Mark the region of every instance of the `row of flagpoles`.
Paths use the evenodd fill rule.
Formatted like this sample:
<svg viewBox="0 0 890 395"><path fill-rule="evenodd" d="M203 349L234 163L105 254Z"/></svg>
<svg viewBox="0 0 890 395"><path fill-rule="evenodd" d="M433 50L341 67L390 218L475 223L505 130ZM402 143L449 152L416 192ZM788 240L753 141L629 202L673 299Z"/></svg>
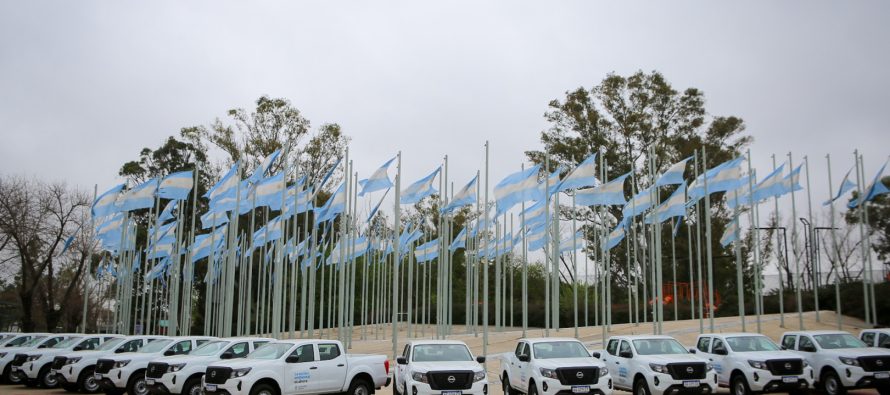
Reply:
<svg viewBox="0 0 890 395"><path fill-rule="evenodd" d="M630 321L652 322L654 333L662 333L664 319L663 224L670 223L673 296L677 296L676 234L686 225L691 316L698 317L701 330L714 328L715 299L712 236L712 194L721 192L733 216L719 240L722 246L733 246L741 327L746 330L741 225L760 230L760 205L773 199L773 212L779 213L779 199L790 195L792 236L797 234L797 191L807 190L807 223L815 226L810 188L810 160L794 167L791 155L759 181L748 154L709 168L705 150L658 171L652 151L642 170L616 176L608 174L603 155L592 154L573 169L549 171L549 161L506 176L489 190L489 145L485 144L485 168L455 192L448 175L448 158L425 177L402 189L401 153L386 162L365 179L360 179L347 152L321 179L310 186L298 165L289 167L288 152L269 155L247 178L239 161L204 194L208 211L198 215L197 169L175 173L127 188L121 183L98 196L92 206L92 231L104 255L93 284L85 282L85 307L90 286L113 290L113 330L122 333L150 333L189 334L195 308L203 308L204 334L222 336L262 334L316 337L334 335L351 345L355 325L361 326L360 338L385 336L388 324L395 356L401 322L405 324L408 337L427 336L427 326L436 323L429 336L443 337L453 333L455 279L463 278L466 333L481 333L487 353L490 285L494 285L494 330L514 325L514 294L519 293L522 333L528 329L528 285L529 253L538 254L544 265L544 332L559 331L562 283L571 285L574 331L589 323L591 287L594 324L602 326L603 336L612 324L612 272L623 260L626 267ZM889 191L880 181L884 166L867 186L861 154L836 191L830 190L831 229L835 229L835 201L857 188L860 197L848 204L850 209ZM868 210L858 210L861 238L863 298L868 322L876 322L870 243L865 226ZM752 252L756 329L760 331L763 308L763 270L772 258L762 255L756 236ZM402 221L402 208L432 196L439 214L412 221ZM794 274L799 327L803 328L800 258L794 254ZM338 169L344 179L323 205L315 207L316 198ZM391 224L378 212L393 189ZM463 254L464 273L455 273L454 254ZM457 213L469 213L464 227L457 231ZM195 279L196 264L207 267L204 279ZM611 250L624 242L626 256L620 257ZM579 219L578 207L590 208L591 216ZM199 306L197 287L204 286L204 306ZM832 186L830 157L826 156L828 185ZM831 230L833 253L839 257L837 238ZM282 170L275 174L267 174L277 160ZM836 275L836 302L840 311L839 280ZM516 270L520 271L519 292L514 292ZM784 304L779 297L782 323L784 327ZM570 221L559 218L570 207ZM370 209L366 215L361 209L362 198ZM621 216L613 216L612 207L621 207ZM391 166L396 165L394 183L389 176ZM799 185L803 168L807 187ZM807 259L817 258L808 246ZM631 199L625 198L629 178ZM579 286L584 305L579 310ZM563 228L572 225L567 238Z"/></svg>

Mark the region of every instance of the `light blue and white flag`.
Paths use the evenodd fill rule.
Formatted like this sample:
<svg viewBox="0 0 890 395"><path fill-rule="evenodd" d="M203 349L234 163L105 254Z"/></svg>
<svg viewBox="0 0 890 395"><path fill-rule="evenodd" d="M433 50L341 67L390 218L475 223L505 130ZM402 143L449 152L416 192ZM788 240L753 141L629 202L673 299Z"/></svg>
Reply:
<svg viewBox="0 0 890 395"><path fill-rule="evenodd" d="M657 180L655 184L657 187L668 185L685 184L683 176L686 168L687 162L693 157L688 157L674 164L665 171Z"/></svg>
<svg viewBox="0 0 890 395"><path fill-rule="evenodd" d="M460 248L466 248L467 230L465 226L456 236L452 242L449 247L449 251L452 252Z"/></svg>
<svg viewBox="0 0 890 395"><path fill-rule="evenodd" d="M154 244L148 247L146 251L147 252L146 259L154 259L159 258L168 257L172 255L176 239L172 236L167 236L159 240Z"/></svg>
<svg viewBox="0 0 890 395"><path fill-rule="evenodd" d="M873 200L876 197L883 194L890 193L890 189L885 185L883 183L881 179L887 163L885 163L879 170L873 179L872 183L866 188L864 193L865 197L864 202ZM860 205L860 202L864 200L860 197L851 201L848 205L849 208L854 208Z"/></svg>
<svg viewBox="0 0 890 395"><path fill-rule="evenodd" d="M660 205L650 214L646 218L646 223L652 224L656 220L659 224L673 217L685 217L686 213L686 184L681 184L671 195L671 196Z"/></svg>
<svg viewBox="0 0 890 395"><path fill-rule="evenodd" d="M300 184L294 186L288 187L286 206L286 215L288 218L296 214L314 210L314 208L311 200L312 196L308 190L300 190Z"/></svg>
<svg viewBox="0 0 890 395"><path fill-rule="evenodd" d="M210 189L206 192L205 197L209 198L211 202L218 197L238 188L238 183L240 182L239 169L240 161L235 163L231 169Z"/></svg>
<svg viewBox="0 0 890 395"><path fill-rule="evenodd" d="M708 194L728 191L738 188L741 184L741 167L744 157L739 157L723 163L705 172L690 184L688 191L689 198L696 201L704 197L705 187L706 180Z"/></svg>
<svg viewBox="0 0 890 395"><path fill-rule="evenodd" d="M280 216L272 219L265 225L253 233L253 248L257 248L269 242L275 241L282 237L282 232L280 220Z"/></svg>
<svg viewBox="0 0 890 395"><path fill-rule="evenodd" d="M173 211L178 204L179 200L172 200L166 204L165 207L159 215L158 220L163 223L169 220L174 219Z"/></svg>
<svg viewBox="0 0 890 395"><path fill-rule="evenodd" d="M282 201L286 199L284 173L280 171L278 174L258 182L254 191L255 195L255 207L261 207L266 206L273 210L280 210L281 208Z"/></svg>
<svg viewBox="0 0 890 395"><path fill-rule="evenodd" d="M782 183L785 163L784 163L755 185L753 193L753 202L759 202L767 198L780 196L783 192Z"/></svg>
<svg viewBox="0 0 890 395"><path fill-rule="evenodd" d="M388 189L394 185L388 176L388 168L397 157L393 157L393 158L384 163L381 167L374 171L370 177L361 185L362 189L358 196L364 196L365 194L381 190Z"/></svg>
<svg viewBox="0 0 890 395"><path fill-rule="evenodd" d="M625 238L627 221L625 219L618 224L609 234L606 241L605 250L610 250L616 246Z"/></svg>
<svg viewBox="0 0 890 395"><path fill-rule="evenodd" d="M194 243L191 247L192 254L191 261L193 262L209 256L212 251L220 249L225 241L228 227L220 227L210 233L196 236Z"/></svg>
<svg viewBox="0 0 890 395"><path fill-rule="evenodd" d="M153 280L158 278L164 275L170 262L170 259L163 259L157 264L148 271L144 276L145 280Z"/></svg>
<svg viewBox="0 0 890 395"><path fill-rule="evenodd" d="M333 220L334 218L345 210L346 201L345 184L345 180L323 206L317 211L318 215L315 220L316 224Z"/></svg>
<svg viewBox="0 0 890 395"><path fill-rule="evenodd" d="M157 179L153 178L127 191L119 201L119 209L122 211L130 211L152 207L154 205L155 195L158 183Z"/></svg>
<svg viewBox="0 0 890 395"><path fill-rule="evenodd" d="M439 240L436 239L418 246L414 251L416 263L422 263L438 258L439 254Z"/></svg>
<svg viewBox="0 0 890 395"><path fill-rule="evenodd" d="M202 229L208 229L214 227L220 226L229 222L228 216L226 212L209 212L204 214L200 217Z"/></svg>
<svg viewBox="0 0 890 395"><path fill-rule="evenodd" d="M352 254L350 255L350 259L355 259L364 255L369 251L370 245L368 237L362 236L355 239L352 243L351 250L352 248Z"/></svg>
<svg viewBox="0 0 890 395"><path fill-rule="evenodd" d="M168 224L164 224L160 225L159 230L154 227L150 227L149 232L149 240L161 239L167 236L174 234L176 229L177 222L175 221Z"/></svg>
<svg viewBox="0 0 890 395"><path fill-rule="evenodd" d="M524 220L524 224L526 228L531 228L535 226L544 224L546 220L546 201L541 200L528 207L522 212L520 214Z"/></svg>
<svg viewBox="0 0 890 395"><path fill-rule="evenodd" d="M251 183L255 184L259 182L264 178L266 173L271 165L279 156L281 152L280 150L276 150L276 151L266 157L258 166L247 180Z"/></svg>
<svg viewBox="0 0 890 395"><path fill-rule="evenodd" d="M624 194L624 180L632 173L626 173L606 183L590 189L582 189L577 191L575 197L575 201L577 205L588 206L623 205L627 203Z"/></svg>
<svg viewBox="0 0 890 395"><path fill-rule="evenodd" d="M118 211L116 202L119 200L120 193L124 186L124 184L120 184L115 186L98 196L93 203L91 211L94 218L106 216Z"/></svg>
<svg viewBox="0 0 890 395"><path fill-rule="evenodd" d="M120 234L122 231L122 226L126 215L122 213L118 213L108 218L97 227L96 235L100 236L113 233Z"/></svg>
<svg viewBox="0 0 890 395"><path fill-rule="evenodd" d="M853 169L851 168L846 174L843 179L840 187L835 195L830 199L824 202L823 206L831 205L830 204L838 199L857 186L857 184L851 181L849 177Z"/></svg>
<svg viewBox="0 0 890 395"><path fill-rule="evenodd" d="M388 188L376 205L374 208L369 214L367 218L366 222L370 223L371 221L378 211L385 198L388 194L391 189L392 188Z"/></svg>
<svg viewBox="0 0 890 395"><path fill-rule="evenodd" d="M411 204L419 202L420 200L437 192L437 190L432 186L433 182L440 171L442 167L438 167L431 173L427 176L417 181L401 192L400 204Z"/></svg>
<svg viewBox="0 0 890 395"><path fill-rule="evenodd" d="M454 195L453 199L440 211L449 213L458 208L475 203L477 197L476 193L478 177L478 173L473 179Z"/></svg>
<svg viewBox="0 0 890 395"><path fill-rule="evenodd" d="M499 182L494 188L494 195L497 207L496 216L501 214L523 201L540 200L544 200L544 195L538 185L537 176L540 169L540 165L535 165L526 170L511 174Z"/></svg>
<svg viewBox="0 0 890 395"><path fill-rule="evenodd" d="M559 247L560 253L568 252L577 249L584 249L586 244L586 238L583 231L578 230L574 235L574 237L570 236L565 239L560 241Z"/></svg>
<svg viewBox="0 0 890 395"><path fill-rule="evenodd" d="M189 171L183 171L170 174L162 179L158 187L157 193L160 198L167 199L184 200L188 198L194 183L193 173L190 169Z"/></svg>
<svg viewBox="0 0 890 395"><path fill-rule="evenodd" d="M547 240L548 227L543 225L539 225L528 229L525 233L525 236L527 240L528 251L535 251L543 248Z"/></svg>
<svg viewBox="0 0 890 395"><path fill-rule="evenodd" d="M790 193L794 191L798 191L803 189L799 182L800 172L803 165L799 165L788 175L784 177L781 184L782 192L779 196L784 195Z"/></svg>
<svg viewBox="0 0 890 395"><path fill-rule="evenodd" d="M728 224L723 234L720 239L721 246L725 247L731 243L738 240L738 236L739 226L738 221L739 220L735 219Z"/></svg>
<svg viewBox="0 0 890 395"><path fill-rule="evenodd" d="M633 217L642 213L652 206L652 186L640 192L631 199L631 201L627 202L622 210L624 218Z"/></svg>
<svg viewBox="0 0 890 395"><path fill-rule="evenodd" d="M594 153L581 162L572 172L568 174L558 187L559 192L571 189L575 189L594 186L599 184L599 181L596 177L596 153Z"/></svg>
<svg viewBox="0 0 890 395"><path fill-rule="evenodd" d="M539 183L540 195L543 196L544 192L544 188L549 184L549 194L552 195L558 191L561 184L560 179L560 175L562 171L562 167L557 167L557 169L553 172L548 175L547 178Z"/></svg>

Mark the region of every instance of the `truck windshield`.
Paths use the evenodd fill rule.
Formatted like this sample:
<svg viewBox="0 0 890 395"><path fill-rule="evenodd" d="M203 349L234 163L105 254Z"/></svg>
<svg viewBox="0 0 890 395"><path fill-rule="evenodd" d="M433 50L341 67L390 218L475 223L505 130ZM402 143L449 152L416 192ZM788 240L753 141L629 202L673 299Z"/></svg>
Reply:
<svg viewBox="0 0 890 395"><path fill-rule="evenodd" d="M169 344L174 340L172 339L159 339L154 341L153 341L140 348L137 352L144 353L151 353L158 352L162 350Z"/></svg>
<svg viewBox="0 0 890 395"><path fill-rule="evenodd" d="M764 336L740 336L738 337L730 337L726 338L726 341L732 351L739 352L775 351L781 350L780 348L768 338Z"/></svg>
<svg viewBox="0 0 890 395"><path fill-rule="evenodd" d="M533 346L534 358L539 359L570 358L586 358L591 356L586 349L581 343L572 341L561 341L557 342L549 342L535 343Z"/></svg>
<svg viewBox="0 0 890 395"><path fill-rule="evenodd" d="M813 335L815 339L823 349L861 348L867 347L866 344L849 334L837 333L839 334L835 334Z"/></svg>
<svg viewBox="0 0 890 395"><path fill-rule="evenodd" d="M277 359L284 355L289 350L293 347L293 344L285 343L268 343L262 346L261 346L246 356L246 359L251 359L270 360Z"/></svg>
<svg viewBox="0 0 890 395"><path fill-rule="evenodd" d="M415 345L413 352L413 361L418 362L434 362L457 361L472 361L472 357L467 347L462 344L426 344L424 345Z"/></svg>
<svg viewBox="0 0 890 395"><path fill-rule="evenodd" d="M638 354L643 355L679 354L684 354L688 353L687 351L680 343L673 339L642 339L640 340L633 340L633 344Z"/></svg>
<svg viewBox="0 0 890 395"><path fill-rule="evenodd" d="M29 336L25 335L26 336L20 336L14 339L7 341L8 342L4 344L4 347L17 347L22 345L28 341L29 340Z"/></svg>
<svg viewBox="0 0 890 395"><path fill-rule="evenodd" d="M21 347L33 347L41 343L45 340L47 336L36 336L36 337L22 344Z"/></svg>
<svg viewBox="0 0 890 395"><path fill-rule="evenodd" d="M218 353L231 343L227 341L211 341L192 351L189 355L198 356L210 356L215 355Z"/></svg>
<svg viewBox="0 0 890 395"><path fill-rule="evenodd" d="M76 344L77 343L78 343L83 339L80 337L71 337L67 339L62 341L51 347L52 348L57 348L62 349L67 348Z"/></svg>
<svg viewBox="0 0 890 395"><path fill-rule="evenodd" d="M104 342L104 343L95 350L102 351L106 351L114 349L116 347L126 339L123 338L114 338Z"/></svg>

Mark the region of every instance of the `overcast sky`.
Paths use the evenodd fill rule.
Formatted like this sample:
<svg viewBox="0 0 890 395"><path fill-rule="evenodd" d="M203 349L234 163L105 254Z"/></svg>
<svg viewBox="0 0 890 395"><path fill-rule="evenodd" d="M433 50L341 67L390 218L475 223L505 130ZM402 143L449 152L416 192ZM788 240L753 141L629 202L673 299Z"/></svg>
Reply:
<svg viewBox="0 0 890 395"><path fill-rule="evenodd" d="M0 173L27 175L101 190L118 182L116 175L121 163L135 158L142 147L155 147L183 126L206 124L233 107L249 107L261 95L289 98L315 126L337 121L353 139L352 154L357 170L366 176L398 150L403 151L406 183L427 174L446 153L451 158L450 178L461 186L483 165L483 142L491 140L492 182L517 169L525 159L522 151L539 148L539 132L547 126L542 116L548 102L579 86L590 88L610 72L661 71L678 90L691 86L704 90L710 114L741 116L753 138L754 165L767 174L770 154L812 157L814 179L824 177L825 153L833 154L836 181L852 164L852 151L859 147L865 156L869 178L890 153L889 3L876 1L836 2L608 2L338 2L77 2L7 1L0 4ZM824 184L812 188L821 201L828 192Z"/></svg>

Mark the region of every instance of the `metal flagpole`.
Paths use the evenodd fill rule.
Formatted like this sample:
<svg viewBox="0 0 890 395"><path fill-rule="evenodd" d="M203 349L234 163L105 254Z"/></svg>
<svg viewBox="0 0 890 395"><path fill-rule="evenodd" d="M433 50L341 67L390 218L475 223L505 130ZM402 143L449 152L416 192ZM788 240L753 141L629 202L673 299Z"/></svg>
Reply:
<svg viewBox="0 0 890 395"><path fill-rule="evenodd" d="M715 328L714 321L714 317L713 272L713 257L711 231L710 208L710 201L707 178L707 156L705 148L702 148L704 176L703 175L705 207L705 218L706 232L705 236L708 279L708 300L709 330L713 333Z"/></svg>
<svg viewBox="0 0 890 395"><path fill-rule="evenodd" d="M819 295L818 297L820 279L819 274L820 269L818 266L817 259L814 246L816 234L815 226L817 226L812 215L812 200L811 193L808 156L804 156L804 162L806 169L807 211L808 221L812 224L811 227L812 242L808 251L810 257L811 269L813 272L813 278L812 283L814 295L813 294L816 321L821 323L819 309Z"/></svg>
<svg viewBox="0 0 890 395"><path fill-rule="evenodd" d="M858 196L859 222L860 236L863 242L860 242L862 259L862 278L865 318L866 324L870 325L877 322L876 316L872 322L871 310L869 306L871 302L869 294L868 284L869 278L867 261L870 254L868 250L869 247L867 242L868 236L865 230L864 225L867 220L864 216L865 212L865 191L862 185L865 179L864 174L860 172L860 157L857 149L854 152L854 160L857 179L857 190Z"/></svg>
<svg viewBox="0 0 890 395"><path fill-rule="evenodd" d="M760 258L760 244L757 229L759 228L758 207L758 203L754 198L754 183L756 179L756 173L752 166L752 161L750 149L747 150L748 164L748 197L750 210L749 215L750 226L753 233L752 240L754 247L753 259L754 269L754 293L756 322L757 332L761 334L761 320L762 310L761 287L761 278L762 274Z"/></svg>
<svg viewBox="0 0 890 395"><path fill-rule="evenodd" d="M483 356L487 356L488 352L488 332L489 327L488 288L489 283L488 274L488 262L480 260L482 262L483 278ZM488 220L488 209L489 159L489 142L485 141L485 174L484 197L484 205L482 214L484 221L484 225L481 230L483 239L482 245L485 250L489 249L488 232L489 227ZM487 370L487 360L483 367Z"/></svg>
<svg viewBox="0 0 890 395"><path fill-rule="evenodd" d="M544 205L545 211L544 232L544 268L545 298L544 328L546 337L550 337L551 317L551 280L550 273L552 266L549 262L551 258L550 250L551 246L550 240L551 236L550 212L549 175L546 171L549 167L549 155L545 155L545 190Z"/></svg>
<svg viewBox="0 0 890 395"><path fill-rule="evenodd" d="M874 273L871 250L872 250L872 245L869 233L866 233L866 240L869 252L867 255L869 287L869 292L871 300L870 306L874 324L877 325L878 323L876 307L875 284L873 277ZM864 215L865 224L869 224L869 217L868 206L864 204L866 200L862 200L862 204ZM862 180L865 181L864 164L864 157L859 153L859 161L862 174Z"/></svg>
<svg viewBox="0 0 890 395"><path fill-rule="evenodd" d="M402 166L401 165L401 150L397 155L397 174L396 178L394 206L393 245L393 267L392 290L392 351L393 359L397 357L398 334L398 306L399 284L398 268L400 249L400 242L399 238L400 234L400 187Z"/></svg>
<svg viewBox="0 0 890 395"><path fill-rule="evenodd" d="M574 273L573 282L573 296L574 318L574 337L579 338L578 317L578 272L577 241L576 233L577 231L576 216L576 195L577 189L572 195L572 236L573 258L573 269Z"/></svg>
<svg viewBox="0 0 890 395"><path fill-rule="evenodd" d="M837 242L835 221L834 195L831 171L831 167L830 154L826 154L830 209L830 215L831 227L830 231L832 239L833 252L836 258L831 260L836 275L835 282L835 303L837 324L838 330L842 330L842 311L840 293L840 271L841 269L839 263L841 259Z"/></svg>
<svg viewBox="0 0 890 395"><path fill-rule="evenodd" d="M701 206L700 201L697 201L695 205L696 243L696 263L698 286L698 303L699 321L700 333L704 333L704 309L703 280L703 276L701 250L702 239L701 238ZM699 163L697 149L694 154L695 168L695 180L697 180L699 175Z"/></svg>
<svg viewBox="0 0 890 395"><path fill-rule="evenodd" d="M741 323L741 327L742 333L746 331L745 311L743 278L741 264L742 266L741 253L741 241L742 243L740 232L741 225L739 221L740 204L738 198L738 189L734 190L735 207L733 211L734 220L736 221L735 234L734 250L736 263L736 282L735 286L737 290L738 306L738 312Z"/></svg>
<svg viewBox="0 0 890 395"><path fill-rule="evenodd" d="M779 266L779 299L780 321L780 327L785 328L784 319L784 292L783 283L784 269L781 264ZM776 231L776 237L777 249L776 247L777 261L780 263L783 261L782 250L782 242L779 234ZM774 212L776 220L776 226L781 225L778 208L778 196L774 196ZM773 167L774 172L776 169L776 162L775 155L772 155ZM785 266L788 266L787 255L783 258L786 259Z"/></svg>
<svg viewBox="0 0 890 395"><path fill-rule="evenodd" d="M795 277L796 299L797 309L799 321L799 329L804 330L802 311L801 277L799 262L799 258L797 253L792 253L795 261ZM794 188L795 183L794 180L793 173L792 171L790 179L791 183L792 219L792 243L796 240L797 230L797 221L796 206ZM788 152L789 167L793 170L792 153Z"/></svg>
<svg viewBox="0 0 890 395"><path fill-rule="evenodd" d="M83 277L84 281L84 286L83 290L84 298L83 304L81 333L87 333L88 298L89 294L90 276L92 262L94 242L95 219L91 209L90 211L90 223L88 231L88 237L84 238L88 241L86 244L88 249L87 268ZM92 201L95 202L97 195L97 184L94 184L94 192Z"/></svg>
<svg viewBox="0 0 890 395"><path fill-rule="evenodd" d="M680 224L675 225L675 219L676 218L672 217L671 222L671 247L672 269L672 299L674 310L674 321L678 321L677 282L677 272L676 251L675 242L676 244L675 226L678 226Z"/></svg>

